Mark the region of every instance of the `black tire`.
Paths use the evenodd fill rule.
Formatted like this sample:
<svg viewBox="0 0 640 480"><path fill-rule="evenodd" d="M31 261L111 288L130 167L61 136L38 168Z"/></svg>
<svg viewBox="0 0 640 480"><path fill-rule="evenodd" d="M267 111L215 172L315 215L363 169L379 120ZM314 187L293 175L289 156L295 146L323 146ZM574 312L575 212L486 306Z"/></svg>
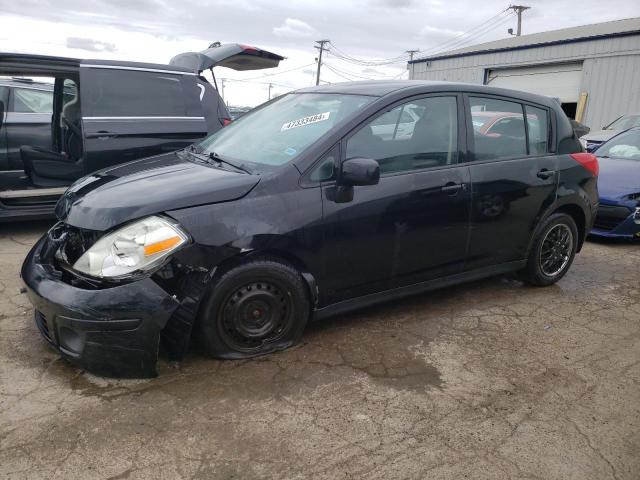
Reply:
<svg viewBox="0 0 640 480"><path fill-rule="evenodd" d="M555 283L563 277L569 269L574 259L579 238L576 224L571 216L561 213L556 213L548 217L539 229L530 253L527 264L522 273L525 281L530 284L538 286L547 286Z"/></svg>
<svg viewBox="0 0 640 480"><path fill-rule="evenodd" d="M302 335L310 314L310 306L308 290L300 274L292 266L272 260L254 260L236 267L224 273L210 288L203 301L199 315L199 333L205 348L214 357L228 359L250 358L285 349L294 344Z"/></svg>

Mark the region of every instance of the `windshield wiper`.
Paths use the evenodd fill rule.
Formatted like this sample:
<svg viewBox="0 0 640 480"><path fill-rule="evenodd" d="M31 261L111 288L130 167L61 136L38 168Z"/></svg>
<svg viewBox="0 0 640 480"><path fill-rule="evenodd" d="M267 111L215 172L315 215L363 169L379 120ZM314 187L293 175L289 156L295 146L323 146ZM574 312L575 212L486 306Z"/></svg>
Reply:
<svg viewBox="0 0 640 480"><path fill-rule="evenodd" d="M208 155L209 159L217 163L218 165L225 164L230 166L237 170L241 171L248 174L251 174L251 171L244 166L244 164L237 165L222 158L214 152L210 152Z"/></svg>

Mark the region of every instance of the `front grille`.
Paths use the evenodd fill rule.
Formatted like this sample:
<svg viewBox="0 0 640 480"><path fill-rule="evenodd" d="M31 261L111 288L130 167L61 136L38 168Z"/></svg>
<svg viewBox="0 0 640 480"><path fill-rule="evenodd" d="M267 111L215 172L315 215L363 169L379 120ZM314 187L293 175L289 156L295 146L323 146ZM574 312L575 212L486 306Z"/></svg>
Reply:
<svg viewBox="0 0 640 480"><path fill-rule="evenodd" d="M49 329L46 317L42 312L36 310L34 315L36 324L40 332L44 336L47 341L53 344L54 342Z"/></svg>
<svg viewBox="0 0 640 480"><path fill-rule="evenodd" d="M629 208L622 206L618 206L600 205L594 223L594 228L607 231L613 230L621 223L628 218L628 216L632 213Z"/></svg>

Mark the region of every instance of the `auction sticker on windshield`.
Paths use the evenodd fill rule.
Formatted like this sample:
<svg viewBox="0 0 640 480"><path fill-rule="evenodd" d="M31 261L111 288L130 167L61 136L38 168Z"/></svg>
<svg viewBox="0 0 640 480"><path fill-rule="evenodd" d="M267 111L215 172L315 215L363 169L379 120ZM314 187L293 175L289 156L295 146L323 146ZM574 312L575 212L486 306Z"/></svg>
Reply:
<svg viewBox="0 0 640 480"><path fill-rule="evenodd" d="M283 131L303 126L328 120L331 112L325 112L305 117L286 123L281 127L281 131Z"/></svg>

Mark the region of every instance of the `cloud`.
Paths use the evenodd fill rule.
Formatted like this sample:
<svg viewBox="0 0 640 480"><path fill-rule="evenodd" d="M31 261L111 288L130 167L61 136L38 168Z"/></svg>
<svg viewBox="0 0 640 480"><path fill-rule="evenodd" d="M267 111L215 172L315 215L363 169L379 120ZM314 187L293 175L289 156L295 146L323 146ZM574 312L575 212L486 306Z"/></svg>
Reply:
<svg viewBox="0 0 640 480"><path fill-rule="evenodd" d="M419 35L423 37L429 36L440 37L452 37L460 35L465 32L453 30L445 28L441 28L430 26L425 26L420 30Z"/></svg>
<svg viewBox="0 0 640 480"><path fill-rule="evenodd" d="M282 25L273 29L273 34L280 37L298 38L309 37L314 34L315 31L313 27L301 20L287 17Z"/></svg>
<svg viewBox="0 0 640 480"><path fill-rule="evenodd" d="M116 52L116 46L112 43L95 40L88 38L72 37L68 37L66 41L66 46L69 48L77 49L94 52Z"/></svg>

